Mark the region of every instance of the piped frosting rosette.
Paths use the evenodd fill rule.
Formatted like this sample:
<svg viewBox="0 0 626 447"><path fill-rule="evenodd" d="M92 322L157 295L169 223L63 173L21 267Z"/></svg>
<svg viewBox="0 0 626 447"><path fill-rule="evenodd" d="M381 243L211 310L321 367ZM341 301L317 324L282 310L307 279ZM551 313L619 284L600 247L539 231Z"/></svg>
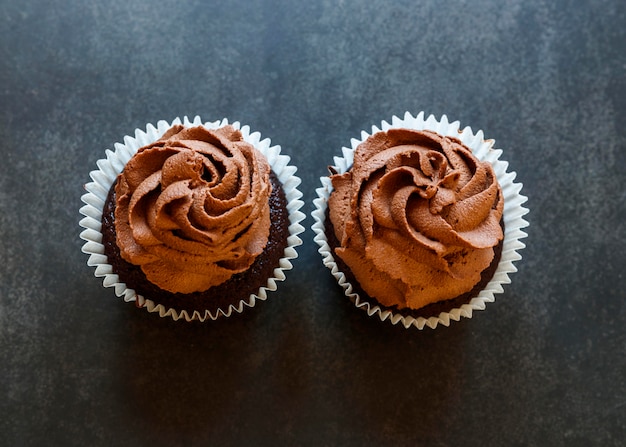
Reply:
<svg viewBox="0 0 626 447"><path fill-rule="evenodd" d="M197 115L193 120L176 118L171 124L160 120L156 127L149 124L145 131L137 129L134 137L126 136L123 143L116 143L114 151L106 150L106 158L97 161L98 170L89 173L93 181L85 185L87 193L81 197L85 205L79 211L85 216L80 222L84 243L82 251L89 254L88 265L95 267L95 277L103 277L104 287L114 287L116 295L163 317L203 321L242 312L245 307L253 307L257 300L267 300L267 292L277 290L277 282L285 279L285 271L292 268L291 260L297 257L296 247L303 243L298 235L305 230L300 223L306 217L300 210L303 204L295 167L289 164L289 157L280 154L280 148L237 122L230 124L227 119L204 124ZM113 183L117 199L115 214L117 235L122 258L141 268L148 280L163 290L182 294L205 290L247 269L262 251L269 232L269 174L270 168L278 178L285 194L289 221L287 244L272 277L255 293L223 308L202 311L167 308L127 286L114 271L105 253L101 223L106 200Z"/></svg>
<svg viewBox="0 0 626 447"><path fill-rule="evenodd" d="M494 140L484 140L482 130L475 133L468 127L460 130L459 122L450 123L445 115L439 120L421 113L416 118L407 112L402 119L394 116L391 123L383 121L380 128L373 126L371 135L362 131L361 140L353 139L350 148L342 148L343 157L334 157L333 176L320 178L323 186L316 191L313 230L324 262L355 305L372 316L408 327L435 327L463 317L471 318L474 310L483 310L487 303L495 300L494 294L503 292L502 285L510 282L509 274L517 271L512 262L522 259L519 252L525 245L519 240L527 236L521 229L529 225L522 217L529 211L521 205L528 199L520 194L522 184L514 182L516 173L507 171L507 163L498 159L503 151L493 148ZM401 312L404 306L415 309L426 303L440 300L443 293L453 297L456 287L462 293L480 280L480 271L486 269L494 258L494 246L502 240L502 252L493 276L486 286L464 304L433 316L416 316L416 312ZM325 222L327 217L335 222L332 236L345 243L333 254ZM350 274L361 278L357 289L342 269L344 264L352 265ZM375 292L377 302L362 295L361 288ZM501 215L504 225L504 235L499 224ZM355 156L356 147L361 146L360 152ZM475 164L474 157L484 163ZM375 225L377 234L370 234ZM468 147L473 155L466 153Z"/></svg>

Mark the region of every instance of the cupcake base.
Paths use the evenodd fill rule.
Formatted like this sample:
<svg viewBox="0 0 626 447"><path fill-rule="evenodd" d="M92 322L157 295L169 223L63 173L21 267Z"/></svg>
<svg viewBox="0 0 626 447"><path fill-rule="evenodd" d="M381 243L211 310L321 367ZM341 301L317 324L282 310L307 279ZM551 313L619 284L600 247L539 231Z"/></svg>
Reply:
<svg viewBox="0 0 626 447"><path fill-rule="evenodd" d="M501 258L503 245L503 240L494 248L494 258L488 267L482 272L480 281L469 291L454 298L433 303L427 305L418 309L408 308L398 308L398 306L387 306L383 305L364 291L348 266L340 257L336 255L335 250L340 244L335 234L334 228L329 216L329 210L326 209L324 226L329 246L334 256L334 259L340 271L344 273L348 282L352 284L353 292L357 293L362 301L366 301L380 307L382 311L389 311L395 314L416 319L421 317L426 319L439 316L443 312L449 312L454 309L469 303L490 281L495 273ZM500 224L504 232L504 224L501 220Z"/></svg>
<svg viewBox="0 0 626 447"><path fill-rule="evenodd" d="M231 305L237 306L240 301L255 293L267 283L267 278L271 277L274 269L279 267L279 260L283 255L289 233L289 218L284 190L275 173L270 171L270 180L272 190L269 198L270 214L270 235L265 249L255 260L248 270L235 275L225 282L206 291L187 294L168 292L151 283L146 277L140 267L129 263L122 258L116 240L114 212L116 200L115 195L115 182L110 189L103 210L102 229L104 252L115 273L118 274L120 280L139 294L150 298L153 302L175 310L179 312L184 310L190 313L208 311L214 313L221 309L226 309ZM136 300L137 308L145 305Z"/></svg>

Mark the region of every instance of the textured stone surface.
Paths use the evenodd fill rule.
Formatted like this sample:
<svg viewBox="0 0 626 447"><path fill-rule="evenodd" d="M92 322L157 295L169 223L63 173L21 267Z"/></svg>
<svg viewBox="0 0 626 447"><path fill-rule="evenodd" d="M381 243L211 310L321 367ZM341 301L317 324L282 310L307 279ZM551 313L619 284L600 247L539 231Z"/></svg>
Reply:
<svg viewBox="0 0 626 447"><path fill-rule="evenodd" d="M401 1L363 0L288 2L266 0L222 2L158 0L154 1L0 0L0 445L215 445L355 445L485 445L618 446L626 439L626 358L626 126L626 3L620 0ZM279 144L299 168L308 213L320 174L360 130L408 110L447 115L495 139L528 194L531 224L523 261L504 295L473 318L434 330L410 331L371 319L348 303L321 262L308 228L293 271L272 299L237 317L205 325L175 323L133 308L102 287L80 251L79 207L82 187L104 150L145 124L184 115L241 120Z"/></svg>

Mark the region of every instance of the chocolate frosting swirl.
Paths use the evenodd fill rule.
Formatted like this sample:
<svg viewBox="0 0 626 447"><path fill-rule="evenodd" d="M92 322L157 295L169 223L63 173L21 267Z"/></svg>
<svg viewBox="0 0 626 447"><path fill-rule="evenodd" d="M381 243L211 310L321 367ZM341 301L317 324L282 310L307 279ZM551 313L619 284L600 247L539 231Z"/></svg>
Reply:
<svg viewBox="0 0 626 447"><path fill-rule="evenodd" d="M504 237L500 223L503 211L503 196L491 165L480 161L459 140L427 131L393 129L374 134L355 149L353 167L347 173L331 175L333 190L329 200L329 215L340 245L335 252L349 267L363 289L382 304L388 306L419 308L427 304L455 297L470 290L479 282L481 271L488 267L494 256L493 248Z"/></svg>
<svg viewBox="0 0 626 447"><path fill-rule="evenodd" d="M244 141L240 132L229 125L216 130L209 130L201 126L190 128L175 124L157 141L139 149L118 177L116 191L115 225L118 245L124 260L141 267L149 281L170 292L190 293L205 290L224 282L234 274L246 270L263 250L268 240L270 225L268 197L271 189L269 178L270 168L266 158L250 144Z"/></svg>

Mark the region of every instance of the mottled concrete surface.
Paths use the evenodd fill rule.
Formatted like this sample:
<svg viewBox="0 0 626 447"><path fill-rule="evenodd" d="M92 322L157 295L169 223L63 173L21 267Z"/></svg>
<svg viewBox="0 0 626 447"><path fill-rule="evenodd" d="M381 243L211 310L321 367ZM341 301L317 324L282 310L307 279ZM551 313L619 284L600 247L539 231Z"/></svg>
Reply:
<svg viewBox="0 0 626 447"><path fill-rule="evenodd" d="M368 0L288 2L265 0L222 2L160 0L156 1L0 0L0 444L8 446L209 445L213 446L284 445L337 446L387 445L460 446L619 446L626 440L626 32L626 3L621 0L390 1ZM209 324L183 324L161 319L122 302L92 274L78 238L82 187L97 159L125 135L156 120L199 114L207 121L227 117L247 123L280 146L299 168L307 213L325 167L360 130L406 111L448 115L496 140L529 197L529 236L518 271L502 296L473 318L434 330L407 330L369 318L348 303L321 262L308 228L295 267L276 295L246 314Z"/></svg>

